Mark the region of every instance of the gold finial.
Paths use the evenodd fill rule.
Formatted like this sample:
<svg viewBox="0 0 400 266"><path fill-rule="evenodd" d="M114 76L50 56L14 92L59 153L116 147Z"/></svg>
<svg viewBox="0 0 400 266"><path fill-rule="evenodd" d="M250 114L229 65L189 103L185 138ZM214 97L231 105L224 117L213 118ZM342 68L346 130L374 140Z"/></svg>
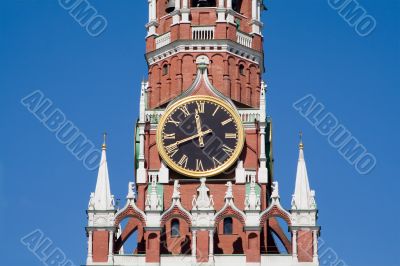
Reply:
<svg viewBox="0 0 400 266"><path fill-rule="evenodd" d="M107 134L108 133L104 132L103 137L103 142L102 149L105 150L106 148L106 140Z"/></svg>
<svg viewBox="0 0 400 266"><path fill-rule="evenodd" d="M304 148L303 139L303 132L301 131L300 130L299 135L300 139L299 148L302 149Z"/></svg>

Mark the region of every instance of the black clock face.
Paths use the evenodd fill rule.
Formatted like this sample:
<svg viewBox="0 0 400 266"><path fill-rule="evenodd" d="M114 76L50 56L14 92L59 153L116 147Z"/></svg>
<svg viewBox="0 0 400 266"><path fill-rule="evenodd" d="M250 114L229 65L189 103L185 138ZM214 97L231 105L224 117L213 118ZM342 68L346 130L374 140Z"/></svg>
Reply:
<svg viewBox="0 0 400 266"><path fill-rule="evenodd" d="M209 176L217 174L229 167L237 158L242 148L243 142L243 130L239 119L235 113L225 104L219 102L210 97L191 97L168 111L159 126L158 139L159 145L163 159L175 170L185 175L197 177Z"/></svg>

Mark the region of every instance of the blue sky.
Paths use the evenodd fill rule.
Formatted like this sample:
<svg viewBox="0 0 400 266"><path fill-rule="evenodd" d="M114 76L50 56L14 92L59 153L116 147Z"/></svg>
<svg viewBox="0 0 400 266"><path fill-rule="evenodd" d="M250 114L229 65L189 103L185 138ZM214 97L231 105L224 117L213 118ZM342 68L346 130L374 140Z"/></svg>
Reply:
<svg viewBox="0 0 400 266"><path fill-rule="evenodd" d="M264 21L266 80L269 85L267 97L267 111L273 118L274 126L275 177L279 182L283 204L288 208L293 190L297 159L298 130L304 131L305 153L311 185L316 191L323 240L348 266L389 266L400 265L398 257L399 221L398 188L400 184L398 172L399 130L398 117L400 57L400 21L398 17L400 2L395 0L362 0L358 1L377 22L377 27L369 36L361 37L328 4L328 0L292 1L266 1L270 10L263 15ZM86 254L85 215L90 192L94 190L96 171L89 171L58 141L54 135L20 103L21 99L35 90L41 90L97 147L101 146L103 130L108 132L108 157L112 191L119 198L125 198L127 183L133 179L133 128L138 115L138 101L141 79L147 75L144 51L145 24L147 20L147 1L89 1L108 22L106 30L99 37L92 37L55 1L2 0L0 6L0 91L1 139L0 164L1 252L3 265L44 265L20 241L21 237L38 228L77 265L84 262ZM317 130L292 107L293 103L308 94L312 94L378 159L375 169L367 175L360 175Z"/></svg>

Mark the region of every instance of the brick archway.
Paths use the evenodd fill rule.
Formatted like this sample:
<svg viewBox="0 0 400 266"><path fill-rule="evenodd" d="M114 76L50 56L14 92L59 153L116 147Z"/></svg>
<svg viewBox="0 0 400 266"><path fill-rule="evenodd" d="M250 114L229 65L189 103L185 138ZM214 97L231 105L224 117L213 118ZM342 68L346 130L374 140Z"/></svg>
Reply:
<svg viewBox="0 0 400 266"><path fill-rule="evenodd" d="M266 221L270 218L277 217L282 218L290 227L291 225L291 219L289 215L281 209L276 206L273 206L270 210L263 214L260 218L260 226L263 227Z"/></svg>
<svg viewBox="0 0 400 266"><path fill-rule="evenodd" d="M184 220L190 227L191 225L191 219L187 213L186 213L177 206L173 206L175 207L162 215L161 220L161 227L165 226L166 222L174 218L180 218Z"/></svg>
<svg viewBox="0 0 400 266"><path fill-rule="evenodd" d="M145 222L145 217L141 213L136 210L131 206L128 206L125 210L120 213L119 213L115 219L114 225L117 226L119 226L120 222L126 218L131 217L138 219L142 224L142 226L145 226L146 220Z"/></svg>
<svg viewBox="0 0 400 266"><path fill-rule="evenodd" d="M215 219L215 226L217 226L223 219L227 217L231 217L235 218L241 222L244 227L245 225L245 219L242 215L241 213L234 209L230 206L228 206L224 211L217 215L217 216Z"/></svg>

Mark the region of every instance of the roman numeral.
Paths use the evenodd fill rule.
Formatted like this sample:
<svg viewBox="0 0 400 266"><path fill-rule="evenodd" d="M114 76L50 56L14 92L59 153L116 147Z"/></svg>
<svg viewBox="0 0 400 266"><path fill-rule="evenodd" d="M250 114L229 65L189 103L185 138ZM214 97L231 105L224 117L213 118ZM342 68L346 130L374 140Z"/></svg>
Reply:
<svg viewBox="0 0 400 266"><path fill-rule="evenodd" d="M178 148L177 144L173 144L171 145L165 146L166 151L170 157L172 157L178 152Z"/></svg>
<svg viewBox="0 0 400 266"><path fill-rule="evenodd" d="M179 108L183 113L185 116L186 117L188 117L190 114L189 109L188 111L187 105L185 105Z"/></svg>
<svg viewBox="0 0 400 266"><path fill-rule="evenodd" d="M232 154L234 150L226 145L223 145L222 148L223 152L224 150L226 154L227 152L228 155L232 155Z"/></svg>
<svg viewBox="0 0 400 266"><path fill-rule="evenodd" d="M174 126L179 126L180 122L178 121L173 120L171 117L170 117L167 122L168 123L172 123L176 125Z"/></svg>
<svg viewBox="0 0 400 266"><path fill-rule="evenodd" d="M205 111L205 103L203 102L196 102L198 111L200 113L204 113Z"/></svg>
<svg viewBox="0 0 400 266"><path fill-rule="evenodd" d="M188 160L188 157L185 155L183 155L178 163L178 165L182 166L182 167L186 168Z"/></svg>
<svg viewBox="0 0 400 266"><path fill-rule="evenodd" d="M225 138L228 139L236 139L237 137L236 138L236 133L225 133Z"/></svg>
<svg viewBox="0 0 400 266"><path fill-rule="evenodd" d="M215 115L219 109L221 107L217 106L213 114L211 115L214 116L215 116Z"/></svg>
<svg viewBox="0 0 400 266"><path fill-rule="evenodd" d="M167 134L169 133L164 133L164 137L162 138L167 139L175 139L175 133Z"/></svg>
<svg viewBox="0 0 400 266"><path fill-rule="evenodd" d="M214 167L217 167L222 164L220 161L218 161L214 156L213 159Z"/></svg>
<svg viewBox="0 0 400 266"><path fill-rule="evenodd" d="M204 166L203 168L202 161L200 159L196 159L196 171L204 171Z"/></svg>
<svg viewBox="0 0 400 266"><path fill-rule="evenodd" d="M232 121L232 118L230 118L226 120L220 123L222 124L220 125L224 126Z"/></svg>

